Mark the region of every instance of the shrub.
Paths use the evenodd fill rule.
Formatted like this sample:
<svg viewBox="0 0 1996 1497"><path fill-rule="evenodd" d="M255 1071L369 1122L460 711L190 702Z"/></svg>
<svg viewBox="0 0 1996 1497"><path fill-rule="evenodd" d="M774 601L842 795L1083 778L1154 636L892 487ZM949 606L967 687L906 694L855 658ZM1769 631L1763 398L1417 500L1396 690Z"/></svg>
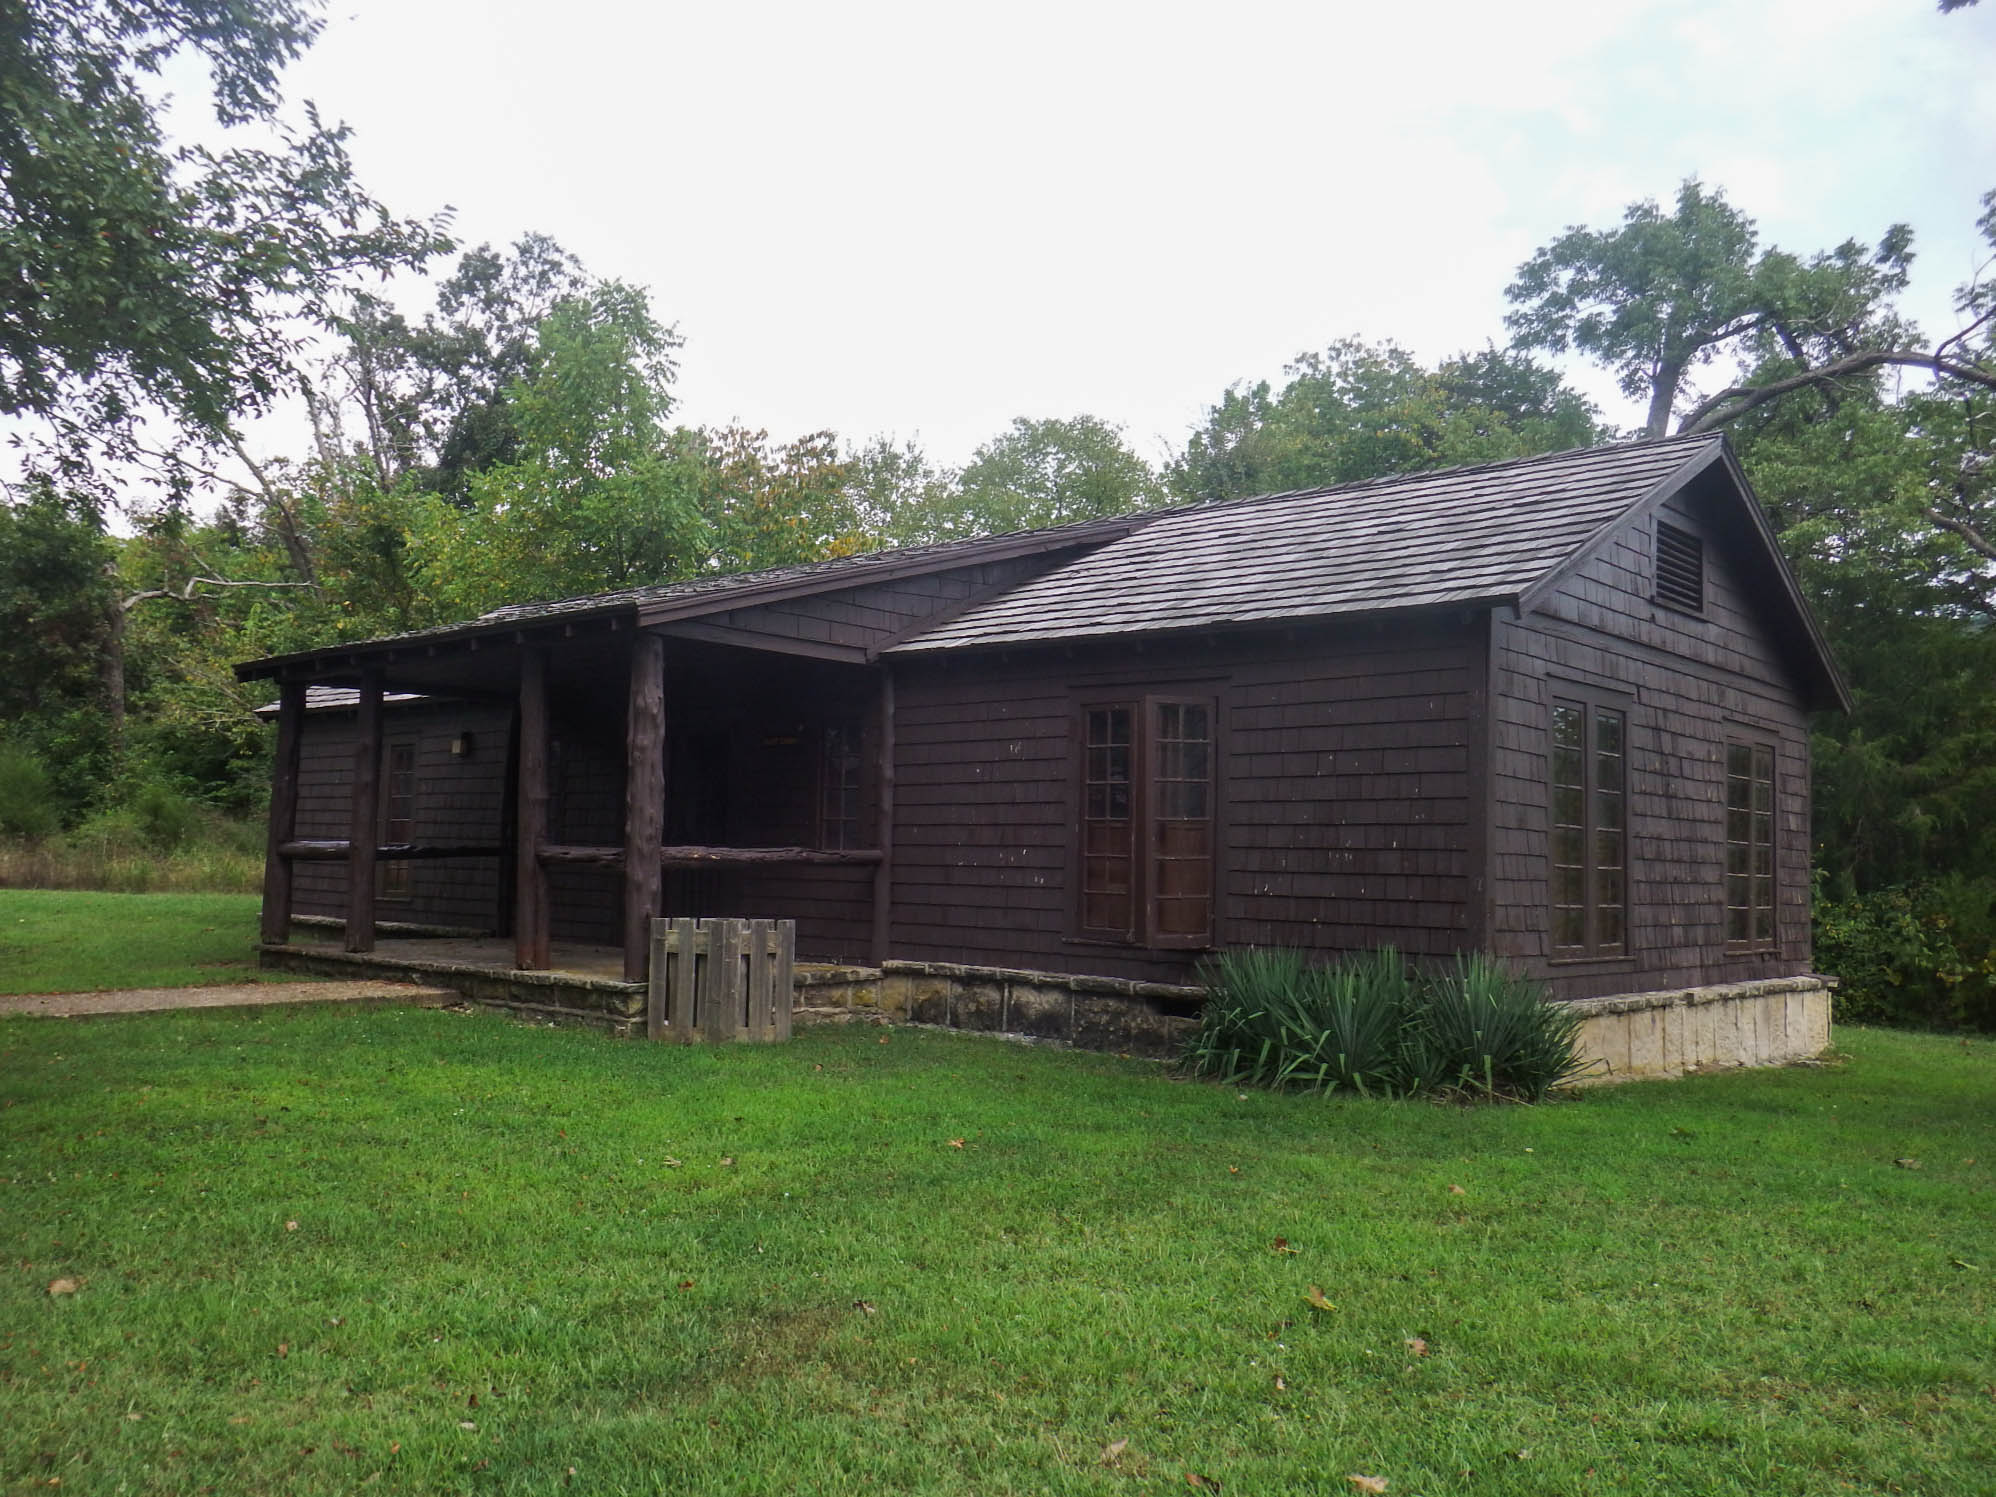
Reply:
<svg viewBox="0 0 1996 1497"><path fill-rule="evenodd" d="M1409 1075L1419 1075L1425 1084L1541 1100L1550 1089L1573 1078L1584 1067L1576 1049L1581 1020L1569 1006L1547 1000L1541 985L1507 969L1493 959L1480 954L1460 958L1455 968L1430 984L1408 1030Z"/></svg>
<svg viewBox="0 0 1996 1497"><path fill-rule="evenodd" d="M0 744L0 833L30 838L46 837L57 829L59 822L51 778L46 768L34 754L13 746Z"/></svg>
<svg viewBox="0 0 1996 1497"><path fill-rule="evenodd" d="M1186 1060L1195 1071L1226 1081L1315 1090L1350 1089L1364 1092L1396 1090L1401 1030L1414 989L1403 962L1391 950L1348 958L1328 966L1312 966L1300 952L1276 948L1256 948L1226 954L1207 968L1208 995Z"/></svg>
<svg viewBox="0 0 1996 1497"><path fill-rule="evenodd" d="M1421 978L1391 949L1314 964L1300 952L1282 949L1251 949L1223 954L1203 969L1208 990L1199 1025L1182 1059L1189 1071L1227 1082L1306 1090L1402 1095L1425 1090L1452 1090L1537 1100L1582 1069L1576 1050L1579 1020L1567 1006L1547 1001L1540 986L1483 957L1466 958L1450 973Z"/></svg>
<svg viewBox="0 0 1996 1497"><path fill-rule="evenodd" d="M1915 1027L1996 1030L1996 879L1956 877L1926 883L1883 889L1842 900L1826 898L1819 882L1815 907L1815 948L1818 967L1840 979L1834 1003L1839 1022L1866 1022Z"/></svg>

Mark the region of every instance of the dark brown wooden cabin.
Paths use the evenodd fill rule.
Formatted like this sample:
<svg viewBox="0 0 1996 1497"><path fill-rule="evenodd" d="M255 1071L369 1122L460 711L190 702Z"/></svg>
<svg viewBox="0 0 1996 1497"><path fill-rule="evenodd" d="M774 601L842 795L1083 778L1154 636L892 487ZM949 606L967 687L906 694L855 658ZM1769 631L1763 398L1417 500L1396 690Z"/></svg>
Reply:
<svg viewBox="0 0 1996 1497"><path fill-rule="evenodd" d="M264 938L282 942L294 913L343 919L349 950L370 950L378 921L510 935L522 968L546 967L553 939L622 945L627 977L643 976L645 919L656 913L796 918L800 959L875 963L888 958L1183 982L1206 951L1251 944L1499 953L1571 998L1803 974L1810 970L1808 712L1847 704L1846 690L1724 439L1701 437L1612 447L499 610L463 626L258 661L238 671L281 683Z"/></svg>

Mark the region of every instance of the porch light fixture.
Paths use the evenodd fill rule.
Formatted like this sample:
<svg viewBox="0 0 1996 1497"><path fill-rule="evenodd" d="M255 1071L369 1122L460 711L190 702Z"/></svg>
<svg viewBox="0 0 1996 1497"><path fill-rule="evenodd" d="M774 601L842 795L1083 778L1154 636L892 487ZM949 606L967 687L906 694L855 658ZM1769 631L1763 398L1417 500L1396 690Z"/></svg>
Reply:
<svg viewBox="0 0 1996 1497"><path fill-rule="evenodd" d="M452 757L460 759L469 759L473 757L475 739L471 732L467 731L453 736L449 743L449 752Z"/></svg>

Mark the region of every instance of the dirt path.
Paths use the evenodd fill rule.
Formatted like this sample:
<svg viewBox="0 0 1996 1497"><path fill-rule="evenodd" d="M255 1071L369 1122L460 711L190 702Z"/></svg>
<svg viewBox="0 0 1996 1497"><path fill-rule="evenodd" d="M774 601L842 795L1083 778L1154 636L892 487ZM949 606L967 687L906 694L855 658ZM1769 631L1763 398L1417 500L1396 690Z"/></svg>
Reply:
<svg viewBox="0 0 1996 1497"><path fill-rule="evenodd" d="M458 1000L452 990L381 981L330 981L316 982L258 983L221 986L141 989L42 995L0 996L0 1014L24 1014L51 1017L81 1017L102 1014L151 1012L198 1008L242 1008L301 1003L402 1003L434 1006Z"/></svg>

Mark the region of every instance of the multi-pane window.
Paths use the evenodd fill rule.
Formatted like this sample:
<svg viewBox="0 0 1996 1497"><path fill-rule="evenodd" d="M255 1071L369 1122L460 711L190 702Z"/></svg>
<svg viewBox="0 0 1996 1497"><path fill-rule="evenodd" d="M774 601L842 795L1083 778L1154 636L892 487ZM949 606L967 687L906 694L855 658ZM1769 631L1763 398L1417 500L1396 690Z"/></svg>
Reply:
<svg viewBox="0 0 1996 1497"><path fill-rule="evenodd" d="M382 842L392 845L410 843L414 840L416 776L416 746L405 742L388 744L384 787ZM381 860L379 867L379 895L385 898L407 898L410 891L410 862L403 859Z"/></svg>
<svg viewBox="0 0 1996 1497"><path fill-rule="evenodd" d="M1726 848L1725 859L1726 939L1729 948L1744 951L1771 949L1775 943L1774 812L1774 748L1769 744L1729 740L1726 752Z"/></svg>
<svg viewBox="0 0 1996 1497"><path fill-rule="evenodd" d="M1161 946L1202 946L1210 942L1213 920L1213 708L1210 701L1152 697L1139 702L1092 705L1084 708L1079 923L1082 933Z"/></svg>
<svg viewBox="0 0 1996 1497"><path fill-rule="evenodd" d="M830 723L824 728L820 780L820 846L826 849L848 849L864 845L861 833L861 735L857 726L850 723Z"/></svg>
<svg viewBox="0 0 1996 1497"><path fill-rule="evenodd" d="M1552 705L1550 771L1550 859L1551 945L1554 958L1617 957L1627 955L1626 862L1627 748L1626 715L1620 708L1583 700L1556 698Z"/></svg>

